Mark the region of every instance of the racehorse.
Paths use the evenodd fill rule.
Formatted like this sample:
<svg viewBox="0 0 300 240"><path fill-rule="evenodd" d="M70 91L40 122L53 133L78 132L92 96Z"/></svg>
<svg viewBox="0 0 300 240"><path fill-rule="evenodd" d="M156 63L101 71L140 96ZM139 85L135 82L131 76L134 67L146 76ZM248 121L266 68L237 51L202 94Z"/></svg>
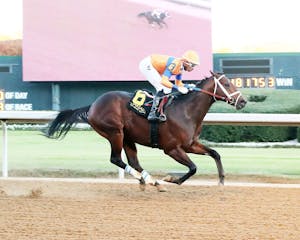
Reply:
<svg viewBox="0 0 300 240"><path fill-rule="evenodd" d="M146 11L148 12L143 12L138 14L138 17L145 17L147 19L148 23L152 25L154 28L154 23L156 23L161 29L163 26L168 27L167 23L163 20L168 17L169 17L169 13L167 11L160 13L159 18L154 16L153 17L152 11Z"/></svg>
<svg viewBox="0 0 300 240"><path fill-rule="evenodd" d="M196 173L196 166L186 153L191 153L211 156L215 161L217 166L219 179L219 184L224 185L224 172L220 155L214 150L200 143L199 138L202 126L202 121L213 103L218 100L227 102L229 104L234 106L237 110L241 109L246 105L246 101L241 94L224 74L216 73L211 72L211 76L199 81L195 84L195 88L191 89L186 95L179 95L164 112L167 116L167 121L158 124L158 147L175 160L188 168L188 172L181 177L171 176L167 176L163 180L177 184L181 184ZM139 180L142 185L149 184L156 186L159 191L164 191L163 187L157 181L152 178L150 174L141 167L137 155L136 143L147 146L151 146L150 131L150 123L147 119L140 116L128 109L127 105L132 95L130 93L121 91L112 91L104 94L89 106L72 110L67 110L61 111L49 125L47 129L46 136L52 138L63 138L74 124L83 121L91 125L94 130L109 141L111 146L111 152L110 161L130 174ZM120 154L123 148L127 156L128 164L124 163Z"/></svg>

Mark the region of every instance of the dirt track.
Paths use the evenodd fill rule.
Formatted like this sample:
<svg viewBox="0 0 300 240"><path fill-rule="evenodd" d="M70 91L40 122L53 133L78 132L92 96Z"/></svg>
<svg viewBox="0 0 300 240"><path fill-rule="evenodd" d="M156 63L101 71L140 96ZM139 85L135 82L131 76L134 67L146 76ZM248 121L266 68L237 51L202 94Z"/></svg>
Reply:
<svg viewBox="0 0 300 240"><path fill-rule="evenodd" d="M141 192L137 184L82 183L66 182L34 181L10 181L0 180L0 239L91 239L134 239L138 240L149 239L187 239L191 240L196 239L284 239L293 240L300 239L300 188L287 188L242 187L194 186L185 185L179 186L169 185L167 193L158 193L154 187L147 187L146 192Z"/></svg>

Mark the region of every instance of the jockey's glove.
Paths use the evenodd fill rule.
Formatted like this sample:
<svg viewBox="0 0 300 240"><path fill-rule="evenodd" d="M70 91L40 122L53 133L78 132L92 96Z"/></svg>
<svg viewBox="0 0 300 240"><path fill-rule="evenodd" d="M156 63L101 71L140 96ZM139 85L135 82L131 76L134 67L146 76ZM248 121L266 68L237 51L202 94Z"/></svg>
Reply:
<svg viewBox="0 0 300 240"><path fill-rule="evenodd" d="M184 84L184 88L185 87L189 90L191 91L194 90L195 86L196 88L196 85L191 83L192 84Z"/></svg>
<svg viewBox="0 0 300 240"><path fill-rule="evenodd" d="M174 84L172 87L172 89L178 91L183 94L186 94L189 90L184 86L178 86Z"/></svg>
<svg viewBox="0 0 300 240"><path fill-rule="evenodd" d="M178 89L179 92L183 94L187 94L189 90L184 86L179 86Z"/></svg>

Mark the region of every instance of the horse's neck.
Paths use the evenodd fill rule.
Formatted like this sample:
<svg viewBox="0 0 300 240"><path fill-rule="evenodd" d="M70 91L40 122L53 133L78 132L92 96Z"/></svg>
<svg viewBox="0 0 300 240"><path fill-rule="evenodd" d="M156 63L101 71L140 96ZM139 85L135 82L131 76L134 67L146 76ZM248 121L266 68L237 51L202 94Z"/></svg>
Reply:
<svg viewBox="0 0 300 240"><path fill-rule="evenodd" d="M208 95L203 93L194 93L192 97L189 100L186 105L187 107L187 111L196 124L201 124L203 119L209 110L212 104L211 96Z"/></svg>
<svg viewBox="0 0 300 240"><path fill-rule="evenodd" d="M211 96L208 95L203 93L195 92L188 96L184 96L187 98L186 99L175 105L173 110L176 112L176 115L179 114L185 119L185 122L189 122L197 126L201 125L203 119L207 113L212 104Z"/></svg>

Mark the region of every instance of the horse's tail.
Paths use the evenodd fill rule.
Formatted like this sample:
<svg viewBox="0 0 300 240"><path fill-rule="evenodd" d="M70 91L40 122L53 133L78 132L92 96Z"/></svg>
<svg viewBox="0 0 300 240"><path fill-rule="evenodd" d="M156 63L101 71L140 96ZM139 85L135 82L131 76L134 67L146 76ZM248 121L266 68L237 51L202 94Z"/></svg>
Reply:
<svg viewBox="0 0 300 240"><path fill-rule="evenodd" d="M141 17L146 16L146 12L141 12L143 13L140 13L136 16Z"/></svg>
<svg viewBox="0 0 300 240"><path fill-rule="evenodd" d="M61 111L52 122L50 122L45 134L46 137L56 139L61 139L65 137L65 136L74 124L79 123L89 123L87 117L88 117L88 113L90 106L85 106L87 107L84 107L72 110L71 109L67 110Z"/></svg>

